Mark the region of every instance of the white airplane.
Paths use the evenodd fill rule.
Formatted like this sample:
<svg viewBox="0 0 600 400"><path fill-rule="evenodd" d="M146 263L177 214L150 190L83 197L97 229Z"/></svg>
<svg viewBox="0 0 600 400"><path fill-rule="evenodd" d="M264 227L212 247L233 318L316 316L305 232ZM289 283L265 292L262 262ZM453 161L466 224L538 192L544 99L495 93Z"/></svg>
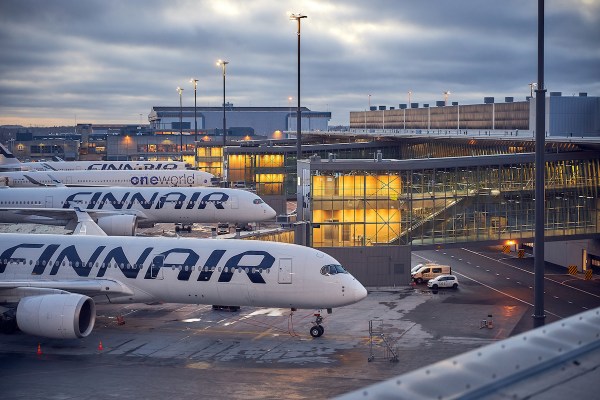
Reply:
<svg viewBox="0 0 600 400"><path fill-rule="evenodd" d="M49 225L65 225L71 230L77 222L73 209L77 207L87 212L108 235L116 235L127 236L134 235L137 226L144 227L152 226L156 223L180 223L185 224L226 222L240 224L273 220L277 213L258 196L251 192L238 189L216 188L151 188L95 187L89 188L71 187L23 188L15 188L1 187L0 192L0 222L9 223L35 223Z"/></svg>
<svg viewBox="0 0 600 400"><path fill-rule="evenodd" d="M55 161L33 162L20 162L7 148L0 144L0 170L4 171L13 170L34 170L47 171L70 170L162 170L185 169L185 163L174 161Z"/></svg>
<svg viewBox="0 0 600 400"><path fill-rule="evenodd" d="M27 187L64 185L69 186L102 186L135 187L149 186L154 187L180 187L209 186L214 175L204 171L182 170L176 170L79 170L61 171L22 171L0 172L0 184L12 187Z"/></svg>
<svg viewBox="0 0 600 400"><path fill-rule="evenodd" d="M73 235L19 234L0 234L0 301L3 330L7 331L18 326L20 330L28 334L52 338L82 338L90 334L95 324L95 302L127 303L171 302L193 304L223 304L241 306L318 309L330 309L355 303L366 297L367 290L332 257L316 249L290 244L248 240L225 240L152 237L119 238L106 236L85 212L78 211L78 227ZM322 317L318 315L309 332L314 338L323 335Z"/></svg>

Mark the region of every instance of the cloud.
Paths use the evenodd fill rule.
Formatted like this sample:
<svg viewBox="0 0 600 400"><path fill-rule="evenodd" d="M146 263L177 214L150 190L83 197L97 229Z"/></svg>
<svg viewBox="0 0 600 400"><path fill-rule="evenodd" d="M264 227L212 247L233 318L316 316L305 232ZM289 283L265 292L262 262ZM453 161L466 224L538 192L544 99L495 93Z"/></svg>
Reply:
<svg viewBox="0 0 600 400"><path fill-rule="evenodd" d="M296 98L297 24L286 16L287 11L304 13L309 17L302 20L301 53L302 104L312 109L333 111L332 124L348 124L349 111L366 109L370 93L373 105L396 106L407 101L407 92L411 89L413 102L430 103L443 99L443 91L451 91L451 100L464 104L481 102L483 96L524 98L529 92L528 83L537 79L537 3L518 0L487 2L472 0L401 2L379 0L315 1L222 0L184 1L56 0L49 2L22 0L0 2L0 47L4 58L0 66L0 123L42 124L73 121L103 123L134 123L153 106L178 104L177 86L184 86L184 104L193 105L192 77L198 78L198 105L221 105L222 88L221 71L214 63L218 58L227 59L227 98L237 106L287 106L289 96ZM600 50L596 44L600 34L600 5L592 0L547 0L546 5L545 83L551 91L600 93Z"/></svg>

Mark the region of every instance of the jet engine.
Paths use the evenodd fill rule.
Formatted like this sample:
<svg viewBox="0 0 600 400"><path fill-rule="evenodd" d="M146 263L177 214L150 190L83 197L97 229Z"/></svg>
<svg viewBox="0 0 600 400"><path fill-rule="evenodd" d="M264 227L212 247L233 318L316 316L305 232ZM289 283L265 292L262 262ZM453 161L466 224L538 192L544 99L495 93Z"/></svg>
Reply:
<svg viewBox="0 0 600 400"><path fill-rule="evenodd" d="M96 316L94 300L84 295L66 293L68 294L53 294L24 297L19 301L16 313L17 325L20 330L28 334L58 339L75 338L83 338L90 334L94 326Z"/></svg>
<svg viewBox="0 0 600 400"><path fill-rule="evenodd" d="M137 219L135 215L110 215L108 216L102 216L98 218L97 225L109 236L134 236L137 226Z"/></svg>

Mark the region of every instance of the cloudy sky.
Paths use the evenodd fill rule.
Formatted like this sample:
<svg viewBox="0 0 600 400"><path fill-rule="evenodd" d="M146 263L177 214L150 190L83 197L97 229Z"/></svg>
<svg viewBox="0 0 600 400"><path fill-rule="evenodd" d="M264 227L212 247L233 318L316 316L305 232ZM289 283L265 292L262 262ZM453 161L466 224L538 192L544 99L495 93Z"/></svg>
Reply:
<svg viewBox="0 0 600 400"><path fill-rule="evenodd" d="M370 93L372 105L395 106L408 102L408 91L412 91L412 102L429 103L444 99L443 91L451 91L449 100L466 104L481 103L486 95L502 101L506 95L522 101L529 93L529 83L537 81L537 0L433 0L411 1L379 0L305 0L1 0L0 5L0 124L21 124L27 126L72 125L76 123L139 123L141 113L144 123L152 106L179 106L177 86L184 87L183 106L194 106L193 88L189 78L198 78L198 106L220 106L222 102L222 74L214 62L220 58L230 61L227 70L227 100L238 106L285 106L297 104L297 22L288 20L288 11L308 15L302 22L302 105L317 111L332 111L331 124L348 124L350 111L366 110ZM569 95L580 92L600 96L600 0L546 0L546 89Z"/></svg>

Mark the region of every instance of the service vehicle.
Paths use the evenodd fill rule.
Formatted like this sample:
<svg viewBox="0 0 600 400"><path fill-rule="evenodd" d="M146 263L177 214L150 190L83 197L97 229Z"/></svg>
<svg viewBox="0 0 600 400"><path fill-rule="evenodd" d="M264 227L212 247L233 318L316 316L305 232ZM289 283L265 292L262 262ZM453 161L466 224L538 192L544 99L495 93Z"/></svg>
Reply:
<svg viewBox="0 0 600 400"><path fill-rule="evenodd" d="M451 267L447 265L443 265L435 264L428 263L423 265L415 271L411 270L411 276L413 280L417 283L422 283L434 278L440 275L445 274L452 274Z"/></svg>

